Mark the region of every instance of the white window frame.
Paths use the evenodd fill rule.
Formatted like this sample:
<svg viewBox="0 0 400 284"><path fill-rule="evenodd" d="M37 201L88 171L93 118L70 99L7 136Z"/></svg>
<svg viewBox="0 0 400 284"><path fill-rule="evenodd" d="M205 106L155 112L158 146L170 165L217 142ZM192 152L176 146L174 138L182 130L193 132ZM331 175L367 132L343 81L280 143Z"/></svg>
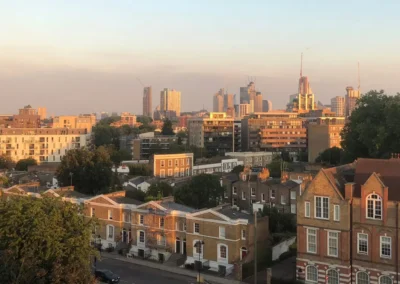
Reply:
<svg viewBox="0 0 400 284"><path fill-rule="evenodd" d="M387 275L381 275L379 278L379 282L377 283L381 284L385 284L387 283L383 283L382 279L385 278L390 280L389 284L393 284L393 281L391 277Z"/></svg>
<svg viewBox="0 0 400 284"><path fill-rule="evenodd" d="M360 274L364 274L367 276L367 280L369 284L370 282L370 278L368 274L369 273L367 273L364 271L358 271L356 275L356 283L359 284L359 279L358 279Z"/></svg>
<svg viewBox="0 0 400 284"><path fill-rule="evenodd" d="M286 196L282 194L280 199L282 199L280 201L281 205L286 205L286 199L285 198Z"/></svg>
<svg viewBox="0 0 400 284"><path fill-rule="evenodd" d="M331 257L338 257L339 247L339 232L333 231L327 231L327 255ZM331 254L330 249L330 242L331 240L335 242L336 254Z"/></svg>
<svg viewBox="0 0 400 284"><path fill-rule="evenodd" d="M224 239L226 238L226 228L223 226L219 226L219 238Z"/></svg>
<svg viewBox="0 0 400 284"><path fill-rule="evenodd" d="M242 229L241 232L241 238L242 240L246 240L246 230Z"/></svg>
<svg viewBox="0 0 400 284"><path fill-rule="evenodd" d="M165 160L160 160L160 167L165 167Z"/></svg>
<svg viewBox="0 0 400 284"><path fill-rule="evenodd" d="M368 195L366 199L366 217L367 219L378 220L382 220L383 216L383 201L381 196L375 193L372 193ZM373 212L373 216L371 217L368 216L368 204L370 200L373 204L372 203L373 209L372 207ZM379 201L380 203L380 216L376 214L377 208L376 210L377 204ZM375 199L372 199L372 196L375 195L379 198ZM377 217L378 216L380 217Z"/></svg>
<svg viewBox="0 0 400 284"><path fill-rule="evenodd" d="M296 212L296 203L290 205L291 214L295 214Z"/></svg>
<svg viewBox="0 0 400 284"><path fill-rule="evenodd" d="M380 236L380 257L382 258L391 259L392 253L392 238L387 236ZM390 254L388 255L386 255L382 254L383 243L384 244L389 245ZM383 239L385 238L389 240L390 241L384 241Z"/></svg>
<svg viewBox="0 0 400 284"><path fill-rule="evenodd" d="M318 272L318 268L313 265L308 265L306 268L305 273L305 277L307 282L310 283L318 283ZM313 280L308 278L308 269L311 267L315 268L316 274L316 278L317 280Z"/></svg>
<svg viewBox="0 0 400 284"><path fill-rule="evenodd" d="M130 223L131 221L131 213L129 211L125 211L124 213L123 211L123 216L125 224L126 223Z"/></svg>
<svg viewBox="0 0 400 284"><path fill-rule="evenodd" d="M229 255L229 250L228 245L224 244L219 244L217 245L218 255L217 262L222 263L228 263ZM221 250L222 247L225 247L225 257L222 257Z"/></svg>
<svg viewBox="0 0 400 284"><path fill-rule="evenodd" d="M168 173L167 171L168 177L172 177L173 175L173 170L172 169L168 169Z"/></svg>
<svg viewBox="0 0 400 284"><path fill-rule="evenodd" d="M200 224L198 223L194 223L193 226L193 233L196 234L200 234ZM198 231L196 231L196 224L198 228Z"/></svg>
<svg viewBox="0 0 400 284"><path fill-rule="evenodd" d="M318 250L317 248L318 244L318 229L314 228L307 228L306 236L306 240L307 252L308 253L316 254ZM310 245L309 238L310 236L314 236L315 238L315 251L311 251L310 249ZM311 230L315 231L313 232L315 233L310 233Z"/></svg>
<svg viewBox="0 0 400 284"><path fill-rule="evenodd" d="M265 201L265 193L261 193L261 202L264 203Z"/></svg>
<svg viewBox="0 0 400 284"><path fill-rule="evenodd" d="M242 191L242 200L246 200L245 191Z"/></svg>
<svg viewBox="0 0 400 284"><path fill-rule="evenodd" d="M140 214L138 217L138 221L139 225L144 225L144 215Z"/></svg>
<svg viewBox="0 0 400 284"><path fill-rule="evenodd" d="M139 230L138 233L138 238L137 242L140 244L145 244L145 232L141 230ZM141 233L143 233L143 241L141 241Z"/></svg>
<svg viewBox="0 0 400 284"><path fill-rule="evenodd" d="M329 205L330 198L325 196L315 196L314 199L314 216L316 219L329 220L329 216L330 204ZM321 216L317 216L317 199L321 198ZM324 200L327 200L327 217L324 217L324 211L325 207L324 204Z"/></svg>
<svg viewBox="0 0 400 284"><path fill-rule="evenodd" d="M294 190L290 191L290 199L292 200L296 200L296 191L292 191Z"/></svg>
<svg viewBox="0 0 400 284"><path fill-rule="evenodd" d="M193 242L193 257L196 259L198 259L200 254L200 259L203 259L204 245L205 244L201 244L200 248L197 244L199 244L197 243L202 241L200 240L195 239ZM198 251L199 250L201 251Z"/></svg>
<svg viewBox="0 0 400 284"><path fill-rule="evenodd" d="M357 233L357 253L360 254L368 255L368 250L369 246L368 239L368 234L364 233ZM366 253L365 251L361 251L360 248L360 242L362 241L366 241ZM361 240L360 236L362 235L367 237L366 238L366 239Z"/></svg>
<svg viewBox="0 0 400 284"><path fill-rule="evenodd" d="M237 195L237 189L234 185L232 190L233 194L233 195Z"/></svg>
<svg viewBox="0 0 400 284"><path fill-rule="evenodd" d="M306 218L310 218L311 214L310 215L311 206L309 201L306 201L305 204L305 216Z"/></svg>
<svg viewBox="0 0 400 284"><path fill-rule="evenodd" d="M164 228L165 224L165 220L164 217L160 217L159 222L159 228Z"/></svg>
<svg viewBox="0 0 400 284"><path fill-rule="evenodd" d="M340 221L340 206L338 205L334 205L334 221Z"/></svg>
<svg viewBox="0 0 400 284"><path fill-rule="evenodd" d="M256 196L256 189L252 187L251 190L251 196ZM253 193L254 190L254 195Z"/></svg>
<svg viewBox="0 0 400 284"><path fill-rule="evenodd" d="M272 189L270 191L270 198L273 199L275 198L276 194L275 195L275 191L276 190Z"/></svg>
<svg viewBox="0 0 400 284"><path fill-rule="evenodd" d="M107 240L111 240L114 241L115 235L115 227L112 225L108 224L107 227ZM112 228L112 237L110 237L110 228Z"/></svg>
<svg viewBox="0 0 400 284"><path fill-rule="evenodd" d="M337 279L337 282L335 283L339 284L340 282L340 274L334 269L328 269L326 273L326 281L327 279L326 283L334 282L333 281L333 279L330 279L329 273L332 272L335 274L335 278Z"/></svg>
<svg viewBox="0 0 400 284"><path fill-rule="evenodd" d="M109 209L108 212L108 218L109 220L113 220L113 218L112 209Z"/></svg>

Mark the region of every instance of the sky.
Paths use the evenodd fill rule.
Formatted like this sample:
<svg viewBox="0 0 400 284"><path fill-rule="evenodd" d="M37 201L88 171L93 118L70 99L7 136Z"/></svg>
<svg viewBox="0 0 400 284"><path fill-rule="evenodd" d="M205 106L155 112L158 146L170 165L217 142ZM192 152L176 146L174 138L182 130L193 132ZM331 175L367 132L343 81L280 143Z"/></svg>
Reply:
<svg viewBox="0 0 400 284"><path fill-rule="evenodd" d="M141 113L143 88L140 81L153 87L153 109L159 104L159 93L164 87L182 91L182 111L198 110L203 107L212 110L212 97L221 87L239 96L239 88L246 85L251 77L255 80L257 90L263 93L263 98L271 100L275 109L285 107L290 95L297 92L300 64L300 53L304 53L303 74L308 76L317 100L329 105L331 97L344 95L346 86L357 86L357 62L360 62L361 91L384 89L388 94L400 93L400 16L400 1L340 0L336 1L208 0L197 1L191 0L140 0L84 0L34 0L0 0L0 113L12 114L25 105L30 104L34 107L45 106L49 115L74 114L107 111Z"/></svg>

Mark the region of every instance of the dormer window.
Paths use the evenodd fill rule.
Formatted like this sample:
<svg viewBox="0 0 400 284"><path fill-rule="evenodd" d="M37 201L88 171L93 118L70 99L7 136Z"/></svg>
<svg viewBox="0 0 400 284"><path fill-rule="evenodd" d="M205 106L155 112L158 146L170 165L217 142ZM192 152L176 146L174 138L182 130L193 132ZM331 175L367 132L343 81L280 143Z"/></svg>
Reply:
<svg viewBox="0 0 400 284"><path fill-rule="evenodd" d="M374 219L381 220L382 218L382 198L378 195L374 193L372 194L370 194L367 198L367 218L370 219Z"/></svg>

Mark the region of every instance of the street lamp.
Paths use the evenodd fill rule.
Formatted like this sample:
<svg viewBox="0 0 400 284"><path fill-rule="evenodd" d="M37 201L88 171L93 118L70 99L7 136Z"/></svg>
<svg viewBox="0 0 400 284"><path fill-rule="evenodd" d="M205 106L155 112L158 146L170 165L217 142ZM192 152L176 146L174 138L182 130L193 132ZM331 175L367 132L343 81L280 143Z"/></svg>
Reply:
<svg viewBox="0 0 400 284"><path fill-rule="evenodd" d="M204 245L204 241L197 241L194 246L194 247L198 249L199 262L198 265L198 283L201 283L201 266L200 268L201 259L202 247Z"/></svg>
<svg viewBox="0 0 400 284"><path fill-rule="evenodd" d="M70 186L72 186L72 181L73 173L71 172L69 173L70 179Z"/></svg>

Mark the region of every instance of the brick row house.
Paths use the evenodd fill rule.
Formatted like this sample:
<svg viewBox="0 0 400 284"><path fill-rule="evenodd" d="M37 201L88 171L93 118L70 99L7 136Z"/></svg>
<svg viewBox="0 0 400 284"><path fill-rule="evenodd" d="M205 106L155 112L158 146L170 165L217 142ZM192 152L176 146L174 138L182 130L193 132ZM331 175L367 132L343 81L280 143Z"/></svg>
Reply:
<svg viewBox="0 0 400 284"><path fill-rule="evenodd" d="M264 206L275 207L281 212L296 214L297 195L299 195L302 186L301 182L290 180L270 179L268 170L264 168L256 168L250 169L246 168L239 176L238 180L232 182L227 178L223 179L223 182L226 188L226 192L224 197L224 201L238 207L241 210L249 212L256 210L262 210Z"/></svg>
<svg viewBox="0 0 400 284"><path fill-rule="evenodd" d="M388 284L399 283L399 206L400 196L397 187L400 183L400 159L381 160L369 159L358 159L354 163L330 169L322 169L298 199L297 232L298 251L297 258L297 278L308 283L327 283Z"/></svg>

